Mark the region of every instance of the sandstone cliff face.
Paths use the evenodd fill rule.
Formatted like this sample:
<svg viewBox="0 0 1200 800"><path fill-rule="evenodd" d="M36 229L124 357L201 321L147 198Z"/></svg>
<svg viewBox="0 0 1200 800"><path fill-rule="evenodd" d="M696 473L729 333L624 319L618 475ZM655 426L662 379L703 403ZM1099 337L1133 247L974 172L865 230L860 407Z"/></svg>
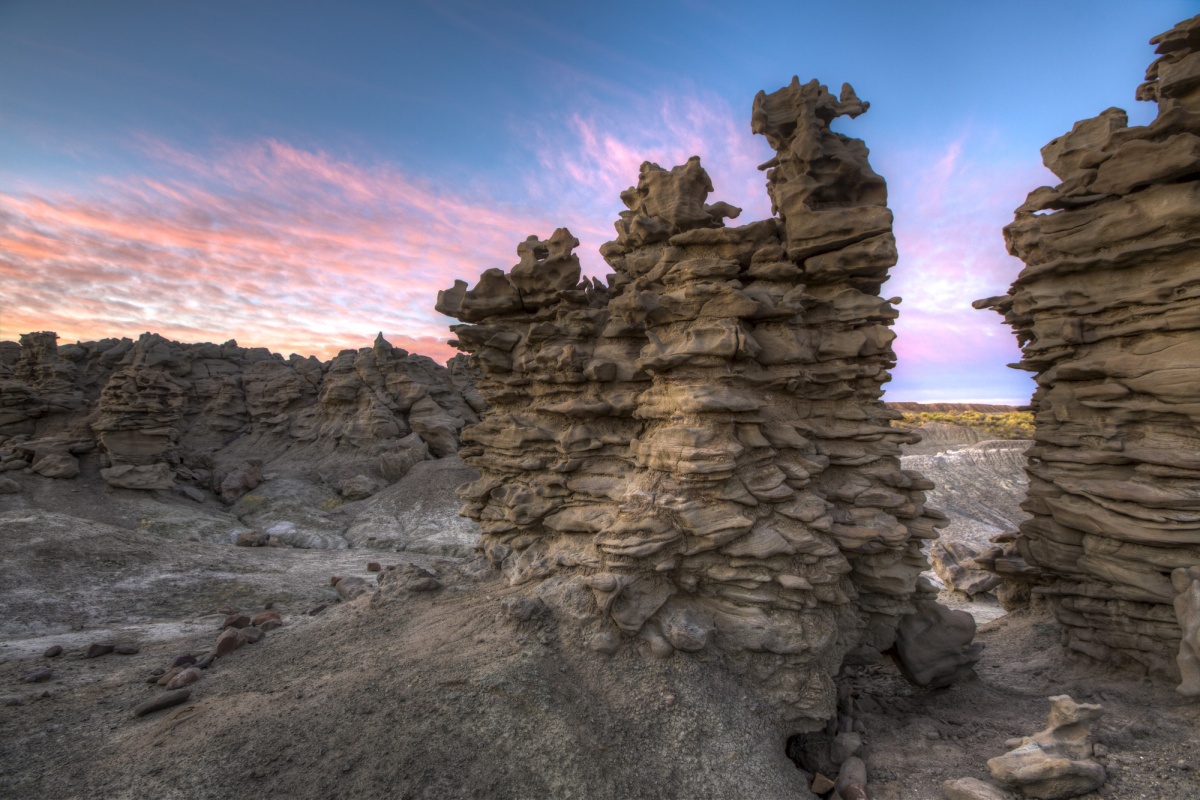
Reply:
<svg viewBox="0 0 1200 800"><path fill-rule="evenodd" d="M179 487L216 493L228 504L258 485L264 470L326 484L355 500L401 478L415 462L456 453L460 428L479 417L459 386L469 380L460 364L457 379L431 359L394 348L380 336L370 348L344 351L328 363L293 355L288 361L262 348L172 342L152 333L137 340L107 340L57 347L55 333L43 332L22 336L20 345L0 351L0 464L5 469L31 469L49 477L73 477L81 470L77 456L95 451L100 474L111 486L146 490Z"/></svg>
<svg viewBox="0 0 1200 800"><path fill-rule="evenodd" d="M1152 40L1161 56L1150 67L1137 99L1158 102L1158 116L1150 126L1127 128L1125 112L1114 108L1083 122L1042 149L1044 162L1063 182L1034 190L1005 231L1009 251L1027 264L1006 296L977 302L1003 314L1024 348L1020 368L1036 373L1036 445L1028 452L1029 496L1023 507L1032 515L993 566L1000 574L1037 585L1035 591L1050 598L1068 647L1104 662L1137 664L1152 672L1174 676L1182 632L1172 603L1188 582L1182 572L1172 587L1172 572L1200 564L1200 225L1200 17L1194 17Z"/></svg>
<svg viewBox="0 0 1200 800"><path fill-rule="evenodd" d="M546 241L531 237L518 246L519 263L509 271L487 269L473 289L461 281L440 294L437 309L466 323L452 328L481 375L476 386L489 405L479 424L464 428L462 457L481 471L481 479L462 488L463 513L481 524L483 549L513 584L527 584L577 622L592 648L606 653L637 644L659 658L680 651L719 652L766 690L798 730L818 728L836 712L832 679L849 650L892 648L899 620L921 607L926 617L937 616L918 592L922 541L933 537L942 517L924 507L925 479L899 468L899 443L915 438L889 426L896 415L879 402L892 353L894 304L877 293L896 257L884 182L868 165L865 145L828 129L833 118L867 110L847 85L838 100L822 85L794 83L755 100L752 125L778 152L764 167L777 218L726 228L740 210L724 203L706 204L712 186L697 157L670 170L645 162L635 185L625 192L616 238L600 250L615 272L604 282L581 278L574 236L560 228ZM970 619L945 640L939 680L972 661Z"/></svg>

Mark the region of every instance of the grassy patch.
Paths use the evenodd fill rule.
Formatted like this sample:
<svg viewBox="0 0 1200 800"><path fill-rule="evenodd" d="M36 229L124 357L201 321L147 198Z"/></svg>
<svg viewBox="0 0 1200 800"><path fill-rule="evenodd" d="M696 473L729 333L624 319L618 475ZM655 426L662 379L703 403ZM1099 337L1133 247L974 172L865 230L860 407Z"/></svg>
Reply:
<svg viewBox="0 0 1200 800"><path fill-rule="evenodd" d="M912 412L904 411L902 420L896 422L899 427L913 428L932 422L937 422L957 425L974 429L993 439L1033 439L1034 422L1032 413L1019 411L992 413L973 411L931 412Z"/></svg>

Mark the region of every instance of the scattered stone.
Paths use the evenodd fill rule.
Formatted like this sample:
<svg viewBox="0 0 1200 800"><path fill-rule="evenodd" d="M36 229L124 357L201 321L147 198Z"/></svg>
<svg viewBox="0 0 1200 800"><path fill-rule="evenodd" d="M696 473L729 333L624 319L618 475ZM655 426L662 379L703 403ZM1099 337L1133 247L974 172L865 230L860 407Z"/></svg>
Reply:
<svg viewBox="0 0 1200 800"><path fill-rule="evenodd" d="M181 494L197 503L204 503L207 498L205 492L198 488L187 484L177 486Z"/></svg>
<svg viewBox="0 0 1200 800"><path fill-rule="evenodd" d="M167 690L173 690L180 689L193 683L201 679L203 674L196 666L191 666L183 669L164 685Z"/></svg>
<svg viewBox="0 0 1200 800"><path fill-rule="evenodd" d="M34 472L50 478L74 478L80 474L80 465L78 459L66 452L47 452L36 455L32 463L32 468Z"/></svg>
<svg viewBox="0 0 1200 800"><path fill-rule="evenodd" d="M836 735L832 743L830 753L831 758L836 765L841 765L849 758L856 755L863 746L863 739L858 733L850 732L844 732Z"/></svg>
<svg viewBox="0 0 1200 800"><path fill-rule="evenodd" d="M988 760L987 765L993 778L1020 790L1025 796L1042 800L1061 800L1094 791L1103 785L1107 777L1104 767L1093 759L1094 753L1089 724L1103 716L1102 706L1095 704L1077 704L1067 695L1050 697L1051 710L1048 716L1046 729L1031 736L1008 740L1005 746L1010 748L1008 753Z"/></svg>
<svg viewBox="0 0 1200 800"><path fill-rule="evenodd" d="M114 647L114 652L123 655L134 655L140 653L140 646L133 644L119 644Z"/></svg>
<svg viewBox="0 0 1200 800"><path fill-rule="evenodd" d="M54 673L49 669L43 669L26 675L21 677L20 681L25 683L44 682L50 680Z"/></svg>
<svg viewBox="0 0 1200 800"><path fill-rule="evenodd" d="M228 615L230 614L239 613L239 609L231 605L227 604L223 604L217 609L217 613Z"/></svg>
<svg viewBox="0 0 1200 800"><path fill-rule="evenodd" d="M87 658L94 658L112 653L115 649L115 646L111 644L93 643L86 648L84 655Z"/></svg>
<svg viewBox="0 0 1200 800"><path fill-rule="evenodd" d="M343 600L350 601L368 594L373 590L370 584L366 579L356 576L340 577L334 585Z"/></svg>
<svg viewBox="0 0 1200 800"><path fill-rule="evenodd" d="M967 777L943 781L941 789L947 800L1012 800L1012 794L991 784L975 778Z"/></svg>
<svg viewBox="0 0 1200 800"><path fill-rule="evenodd" d="M160 694L140 704L133 709L133 716L138 717L177 705L186 701L191 696L191 689L180 689Z"/></svg>
<svg viewBox="0 0 1200 800"><path fill-rule="evenodd" d="M45 658L52 658L60 656L63 652L63 647L60 645L53 645L43 652Z"/></svg>
<svg viewBox="0 0 1200 800"><path fill-rule="evenodd" d="M250 623L255 627L265 632L281 627L283 624L280 613L273 610L266 610L254 616Z"/></svg>
<svg viewBox="0 0 1200 800"><path fill-rule="evenodd" d="M377 576L377 582L380 586L394 591L415 592L435 591L442 588L442 584L431 571L414 564L402 564L390 566Z"/></svg>
<svg viewBox="0 0 1200 800"><path fill-rule="evenodd" d="M224 630L217 639L214 648L216 657L223 657L231 653L241 646L244 640L240 629L231 627Z"/></svg>
<svg viewBox="0 0 1200 800"><path fill-rule="evenodd" d="M835 792L843 800L870 800L867 784L867 770L864 762L857 757L850 757L842 765L835 783Z"/></svg>
<svg viewBox="0 0 1200 800"><path fill-rule="evenodd" d="M0 476L0 494L15 494L21 492L21 484L17 481L6 476Z"/></svg>
<svg viewBox="0 0 1200 800"><path fill-rule="evenodd" d="M245 643L255 643L262 639L265 635L265 633L261 628L251 626L240 629Z"/></svg>
<svg viewBox="0 0 1200 800"><path fill-rule="evenodd" d="M378 562L369 562L367 565L367 570L371 572L380 572L382 568L381 564Z"/></svg>
<svg viewBox="0 0 1200 800"><path fill-rule="evenodd" d="M222 629L229 628L243 628L251 625L251 619L249 615L238 613L227 615L222 624Z"/></svg>
<svg viewBox="0 0 1200 800"><path fill-rule="evenodd" d="M170 668L160 675L147 680L148 683L155 683L160 686L165 686L179 674L190 667L187 665L181 665Z"/></svg>
<svg viewBox="0 0 1200 800"><path fill-rule="evenodd" d="M197 658L189 654L185 654L177 657L172 661L168 668L169 669L184 666L188 666L196 663Z"/></svg>
<svg viewBox="0 0 1200 800"><path fill-rule="evenodd" d="M269 544L269 535L263 532L254 530L237 532L234 541L235 545L241 547L263 547Z"/></svg>
<svg viewBox="0 0 1200 800"><path fill-rule="evenodd" d="M825 794L833 790L835 786L835 782L818 771L814 776L810 787L812 792L819 795Z"/></svg>
<svg viewBox="0 0 1200 800"><path fill-rule="evenodd" d="M364 475L357 475L343 482L341 493L347 501L355 501L365 499L377 493L384 486L379 481Z"/></svg>

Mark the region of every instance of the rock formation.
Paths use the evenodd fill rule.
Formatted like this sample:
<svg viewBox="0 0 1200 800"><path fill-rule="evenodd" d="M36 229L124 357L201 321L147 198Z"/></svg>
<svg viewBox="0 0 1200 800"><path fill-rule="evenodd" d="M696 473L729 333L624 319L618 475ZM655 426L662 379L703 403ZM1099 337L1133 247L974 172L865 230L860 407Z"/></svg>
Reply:
<svg viewBox="0 0 1200 800"><path fill-rule="evenodd" d="M0 469L31 469L48 477L73 477L80 473L79 455L94 452L100 475L113 487L150 490L177 488L202 501L209 490L230 504L262 482L264 463L272 472L327 484L354 501L400 479L416 461L456 453L460 427L477 420L478 396L460 390L471 378L464 364L449 370L428 359L393 347L380 336L370 348L343 351L328 363L294 355L287 360L264 349L225 344L180 344L148 332L136 342L126 339L57 346L54 332L22 335L19 347L9 343L0 352Z"/></svg>
<svg viewBox="0 0 1200 800"><path fill-rule="evenodd" d="M1051 710L1048 716L1046 729L1034 735L1006 741L1009 752L988 760L988 767L992 777L1020 791L1023 796L1043 800L1063 800L1092 792L1104 784L1107 776L1104 767L1094 760L1090 725L1104 714L1102 707L1095 704L1077 704L1067 694L1050 698Z"/></svg>
<svg viewBox="0 0 1200 800"><path fill-rule="evenodd" d="M1044 163L1063 182L1033 191L1005 231L1009 251L1027 264L1006 295L976 302L1004 314L1023 348L1021 368L1035 373L1035 445L1028 453L1029 494L1023 508L1032 515L992 564L998 573L1049 598L1069 648L1101 661L1139 665L1150 672L1177 678L1176 657L1182 643L1171 571L1200 564L1200 254L1200 17L1195 17L1151 40L1161 57L1151 65L1136 98L1158 102L1158 117L1146 127L1127 127L1125 111L1113 108L1080 123L1042 149Z"/></svg>
<svg viewBox="0 0 1200 800"><path fill-rule="evenodd" d="M581 277L574 236L561 228L545 241L531 236L517 247L519 262L508 272L488 268L473 289L462 281L439 294L437 309L460 320L455 340L481 374L476 386L488 405L480 423L463 429L463 459L481 470L481 479L462 488L464 514L480 522L484 552L513 584L530 584L548 602L573 618L594 650L611 653L638 640L653 655L716 650L768 692L797 730L820 728L835 711L834 677L848 652L892 649L900 619L915 612L918 574L927 567L920 543L935 536L942 517L923 505L928 481L899 467L899 444L916 438L889 425L898 416L879 401L892 365L894 302L878 295L896 256L884 181L870 168L864 143L829 130L833 119L867 110L847 84L837 99L822 85L793 83L754 101L752 125L778 153L763 167L777 218L726 228L739 210L725 203L706 204L712 186L697 157L670 170L645 162L635 185L623 193L616 238L600 250L615 273L604 282ZM979 656L957 639L952 673Z"/></svg>

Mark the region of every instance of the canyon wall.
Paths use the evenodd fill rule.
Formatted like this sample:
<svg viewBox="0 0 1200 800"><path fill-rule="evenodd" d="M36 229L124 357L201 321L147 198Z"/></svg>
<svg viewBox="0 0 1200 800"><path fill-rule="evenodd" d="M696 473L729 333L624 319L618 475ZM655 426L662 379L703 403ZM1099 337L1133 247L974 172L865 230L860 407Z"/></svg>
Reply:
<svg viewBox="0 0 1200 800"><path fill-rule="evenodd" d="M1035 373L1035 445L1028 453L1029 494L1023 508L1031 514L992 565L1020 593L1022 586L1050 599L1068 647L1100 661L1131 665L1184 681L1181 691L1200 695L1200 677L1189 649L1200 644L1199 620L1183 598L1190 591L1200 563L1200 16L1152 39L1160 56L1149 68L1136 99L1158 103L1157 119L1145 127L1128 127L1125 111L1113 108L1080 123L1042 149L1043 161L1062 183L1033 191L1004 232L1009 250L1026 265L1006 295L977 302L1004 315L1018 337L1024 356L1018 367Z"/></svg>
<svg viewBox="0 0 1200 800"><path fill-rule="evenodd" d="M472 289L463 280L439 294L437 309L464 322L453 327L458 348L469 353L488 410L462 432L464 461L480 470L481 479L463 488L464 514L480 522L483 550L512 584L525 585L573 619L590 647L605 654L635 645L655 655L719 652L767 693L795 729L822 728L837 710L833 678L848 654L868 655L895 647L910 674L927 685L944 685L978 658L971 621L936 607L917 579L927 565L920 544L934 537L943 517L923 505L928 481L899 467L899 445L917 437L889 426L898 416L879 401L895 357L891 347L896 304L878 293L897 257L883 179L870 168L864 143L829 130L832 120L867 110L847 84L836 98L823 85L793 83L754 100L752 126L778 153L765 165L775 218L727 228L740 209L707 201L712 185L697 156L669 170L644 162L636 185L624 192L616 239L600 249L614 273L604 281L580 277L575 238L565 229L520 243L512 270L487 269Z"/></svg>

